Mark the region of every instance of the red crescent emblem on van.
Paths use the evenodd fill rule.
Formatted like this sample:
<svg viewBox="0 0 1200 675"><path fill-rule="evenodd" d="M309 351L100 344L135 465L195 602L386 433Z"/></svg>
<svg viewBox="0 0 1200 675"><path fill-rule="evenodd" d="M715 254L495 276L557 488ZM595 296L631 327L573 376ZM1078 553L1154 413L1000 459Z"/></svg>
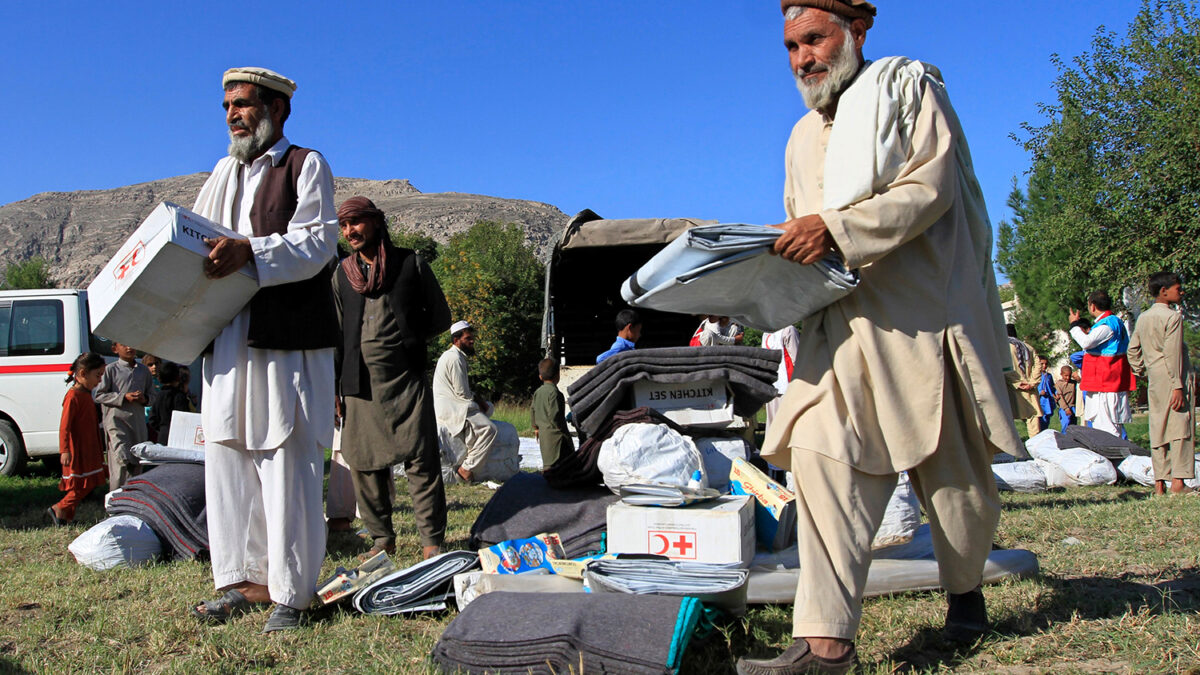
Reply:
<svg viewBox="0 0 1200 675"><path fill-rule="evenodd" d="M127 273L140 262L145 250L144 244L139 241L135 247L120 261L114 271L114 275L117 280L123 280Z"/></svg>

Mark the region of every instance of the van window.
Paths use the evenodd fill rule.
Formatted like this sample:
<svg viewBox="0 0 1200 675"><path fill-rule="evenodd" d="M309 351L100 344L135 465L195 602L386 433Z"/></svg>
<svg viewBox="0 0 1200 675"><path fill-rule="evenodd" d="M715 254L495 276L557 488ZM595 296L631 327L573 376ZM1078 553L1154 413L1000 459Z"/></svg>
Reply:
<svg viewBox="0 0 1200 675"><path fill-rule="evenodd" d="M0 308L0 339L4 340L0 347L0 354L11 356L63 354L65 349L64 336L63 303L59 300L14 300L9 309Z"/></svg>

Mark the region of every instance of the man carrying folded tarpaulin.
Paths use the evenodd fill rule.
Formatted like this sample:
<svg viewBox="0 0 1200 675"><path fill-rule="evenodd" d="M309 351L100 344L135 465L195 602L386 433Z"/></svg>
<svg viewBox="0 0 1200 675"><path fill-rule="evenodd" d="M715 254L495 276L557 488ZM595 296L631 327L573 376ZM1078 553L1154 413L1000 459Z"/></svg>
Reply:
<svg viewBox="0 0 1200 675"><path fill-rule="evenodd" d="M786 149L785 209L789 218L774 250L788 260L810 265L835 250L862 276L857 290L804 321L791 382L764 443L763 457L777 466L791 466L796 481L800 577L795 603L792 645L774 660L739 660L739 673L846 672L857 662L854 647L873 541L900 471L907 470L929 517L943 586L949 593L946 632L962 639L988 629L980 581L999 515L999 499L990 466L995 451L1024 454L1011 419L1002 367L1009 356L990 258L991 230L962 131L935 67L899 57L864 64L861 50L877 10L865 0L782 0L785 42L796 82L810 111L795 125Z"/></svg>
<svg viewBox="0 0 1200 675"><path fill-rule="evenodd" d="M353 252L341 261L332 281L343 336L337 359L339 392L343 404L342 455L351 469L357 503L374 545L365 558L381 552L395 553L395 534L392 522L392 465L403 463L425 559L440 552L446 525L446 508L432 392L425 378L427 342L450 325L450 312L442 291L431 269L416 251L393 245L388 235L384 215L369 199L360 196L347 199L338 209L339 225Z"/></svg>
<svg viewBox="0 0 1200 675"><path fill-rule="evenodd" d="M260 68L233 68L223 74L224 105L230 140L228 156L220 160L200 191L194 211L247 237L207 240L211 250L204 267L209 278L227 277L249 262L255 267L261 289L218 336L204 359L202 422L206 438L205 492L214 584L224 596L192 607L193 614L206 622L223 622L259 603L276 602L263 632L298 628L302 612L311 602L325 552L325 525L322 511L323 449L332 445L334 398L334 349L337 338L337 320L330 280L338 237L331 169L318 152L292 145L282 132L297 84L275 72Z"/></svg>

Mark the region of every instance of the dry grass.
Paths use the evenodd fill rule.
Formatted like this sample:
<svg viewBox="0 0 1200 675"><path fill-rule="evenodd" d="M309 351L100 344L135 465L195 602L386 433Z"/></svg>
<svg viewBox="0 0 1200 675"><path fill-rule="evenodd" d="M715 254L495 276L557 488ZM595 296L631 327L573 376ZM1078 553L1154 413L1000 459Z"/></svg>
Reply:
<svg viewBox="0 0 1200 675"><path fill-rule="evenodd" d="M859 647L865 672L930 671L1022 673L1120 672L1200 672L1200 498L1150 498L1142 487L1112 486L1027 495L1007 495L997 540L1001 546L1027 548L1039 554L1044 576L985 589L995 631L972 646L954 646L939 636L945 603L939 594L919 593L867 600ZM54 477L44 475L0 480L0 560L7 577L0 589L0 672L102 671L173 672L223 671L431 672L426 657L455 612L407 618L364 617L341 608L316 612L311 627L286 635L260 636L265 613L250 614L222 627L200 627L185 612L189 603L212 596L210 570L206 563L164 563L140 569L96 573L75 564L65 546L86 527L104 517L98 503L88 502L80 511L78 525L63 529L45 528L40 512L58 498ZM737 655L769 653L789 640L790 607L756 607L743 619L727 625L705 642L688 648L683 673L730 673ZM469 526L491 493L484 487L450 487L450 547L465 547ZM418 542L402 484L397 520L401 564L415 563ZM351 563L367 545L353 537L332 538L325 571Z"/></svg>

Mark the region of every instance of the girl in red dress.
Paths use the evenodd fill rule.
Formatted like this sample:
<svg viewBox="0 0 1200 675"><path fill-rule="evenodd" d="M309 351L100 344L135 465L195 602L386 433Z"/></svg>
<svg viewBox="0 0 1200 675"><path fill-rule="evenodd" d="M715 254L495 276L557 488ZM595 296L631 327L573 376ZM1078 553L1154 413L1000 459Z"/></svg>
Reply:
<svg viewBox="0 0 1200 675"><path fill-rule="evenodd" d="M91 392L99 383L104 373L105 361L96 353L86 352L75 359L70 369L67 381L72 384L64 399L59 437L62 472L59 488L67 493L62 500L45 511L55 526L72 523L77 505L97 486L107 482L108 472L105 462L98 416Z"/></svg>

